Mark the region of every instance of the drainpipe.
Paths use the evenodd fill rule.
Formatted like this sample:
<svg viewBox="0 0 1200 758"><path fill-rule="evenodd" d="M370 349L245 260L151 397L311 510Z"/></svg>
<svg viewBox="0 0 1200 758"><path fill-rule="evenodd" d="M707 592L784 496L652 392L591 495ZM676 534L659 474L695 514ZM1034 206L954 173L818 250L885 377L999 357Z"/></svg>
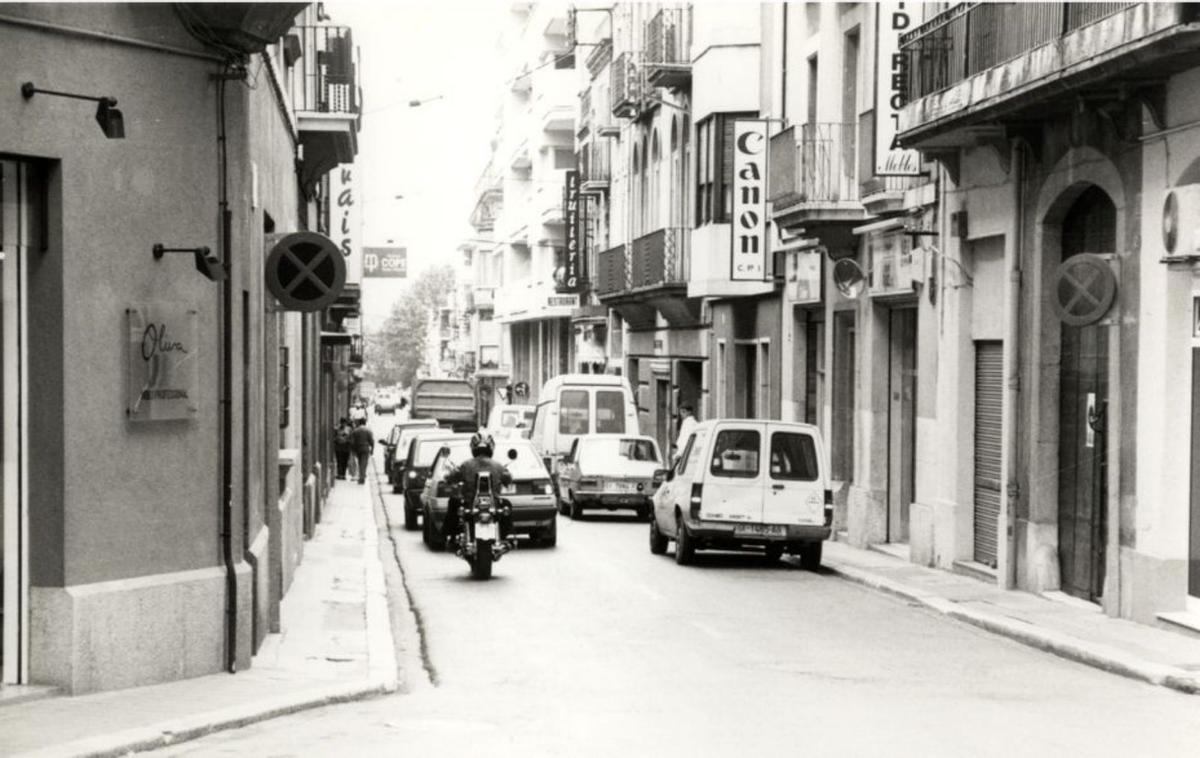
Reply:
<svg viewBox="0 0 1200 758"><path fill-rule="evenodd" d="M787 90L788 68L788 21L789 3L785 1L782 5L782 38L781 61L781 99L780 116L785 127L787 123Z"/></svg>
<svg viewBox="0 0 1200 758"><path fill-rule="evenodd" d="M1005 487L1003 502L1004 570L999 578L1001 586L1007 590L1017 587L1016 554L1016 514L1020 496L1017 428L1019 416L1018 406L1020 399L1020 326L1021 260L1023 225L1023 174L1025 147L1019 140L1014 140L1011 148L1009 174L1013 189L1012 200L1014 209L1006 252L1008 276L1005 297L1007 307L1004 353L1004 401L1002 415L1002 450Z"/></svg>

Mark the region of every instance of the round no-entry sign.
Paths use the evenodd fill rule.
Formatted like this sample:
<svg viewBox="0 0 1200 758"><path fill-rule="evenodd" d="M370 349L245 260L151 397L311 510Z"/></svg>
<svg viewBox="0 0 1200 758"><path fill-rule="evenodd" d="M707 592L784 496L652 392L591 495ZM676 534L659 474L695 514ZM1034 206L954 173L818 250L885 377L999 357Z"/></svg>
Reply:
<svg viewBox="0 0 1200 758"><path fill-rule="evenodd" d="M1069 326L1084 326L1100 320L1107 312L1115 299L1117 287L1115 274L1106 260L1096 254L1082 253L1068 258L1059 267L1055 275L1051 302L1061 321Z"/></svg>
<svg viewBox="0 0 1200 758"><path fill-rule="evenodd" d="M284 235L274 245L267 257L265 277L267 287L286 310L301 311L321 310L335 302L344 287L346 278L346 262L333 241L321 234L306 231Z"/></svg>

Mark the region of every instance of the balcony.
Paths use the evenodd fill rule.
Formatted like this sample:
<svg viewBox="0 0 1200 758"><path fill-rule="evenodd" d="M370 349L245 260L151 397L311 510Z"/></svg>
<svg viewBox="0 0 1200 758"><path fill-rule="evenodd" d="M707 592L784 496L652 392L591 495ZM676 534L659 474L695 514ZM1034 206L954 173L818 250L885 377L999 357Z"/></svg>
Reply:
<svg viewBox="0 0 1200 758"><path fill-rule="evenodd" d="M565 224L564 191L566 184L566 170L555 170L546 172L538 178L533 202L541 224L551 226L560 226Z"/></svg>
<svg viewBox="0 0 1200 758"><path fill-rule="evenodd" d="M596 293L601 302L615 309L632 328L654 328L656 312L661 314L671 326L682 327L698 325L700 313L700 299L686 297L690 266L689 245L691 230L682 228L664 228L636 238L631 245L616 247L597 254Z"/></svg>
<svg viewBox="0 0 1200 758"><path fill-rule="evenodd" d="M588 134L594 114L592 108L592 92L590 88L584 88L579 95L579 115L577 137L583 137Z"/></svg>
<svg viewBox="0 0 1200 758"><path fill-rule="evenodd" d="M495 302L495 287L491 286L475 286L472 291L473 305L476 310L490 310L494 308Z"/></svg>
<svg viewBox="0 0 1200 758"><path fill-rule="evenodd" d="M641 103L641 86L638 69L634 62L631 54L627 52L617 57L613 62L610 71L610 82L611 108L613 115L622 118L635 118L640 111Z"/></svg>
<svg viewBox="0 0 1200 758"><path fill-rule="evenodd" d="M675 89L689 86L691 82L690 37L690 26L687 8L664 8L657 13L647 25L644 52L644 63L647 86Z"/></svg>
<svg viewBox="0 0 1200 758"><path fill-rule="evenodd" d="M582 146L579 156L581 189L587 192L608 191L611 178L611 146L606 140L588 142Z"/></svg>
<svg viewBox="0 0 1200 758"><path fill-rule="evenodd" d="M574 132L576 123L577 91L577 73L572 69L545 68L533 73L533 117L544 132Z"/></svg>
<svg viewBox="0 0 1200 758"><path fill-rule="evenodd" d="M1083 96L1104 101L1103 108L1141 103L1148 106L1160 127L1165 78L1192 65L1200 44L1200 31L1192 23L1198 15L1192 3L958 3L900 38L906 105L900 115L900 137L905 146L929 150L974 145L981 135L999 132L1003 126L1067 114Z"/></svg>
<svg viewBox="0 0 1200 758"><path fill-rule="evenodd" d="M768 191L768 200L772 202L775 218L810 225L851 223L860 221L867 214L860 200L857 177L855 124L813 123L787 129L771 138Z"/></svg>
<svg viewBox="0 0 1200 758"><path fill-rule="evenodd" d="M361 119L361 98L358 75L358 50L354 45L351 31L348 27L332 26L304 26L295 28L303 53L297 63L299 69L293 78L290 95L297 119L297 127L304 157L301 167L301 180L306 187L313 187L320 178L339 164L352 162L357 152L357 136Z"/></svg>

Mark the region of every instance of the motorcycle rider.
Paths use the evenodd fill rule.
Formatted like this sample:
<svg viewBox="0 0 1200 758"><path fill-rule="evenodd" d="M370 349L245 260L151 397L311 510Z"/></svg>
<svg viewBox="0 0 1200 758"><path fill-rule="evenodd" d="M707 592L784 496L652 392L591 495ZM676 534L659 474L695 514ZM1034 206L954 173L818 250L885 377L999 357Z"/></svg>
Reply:
<svg viewBox="0 0 1200 758"><path fill-rule="evenodd" d="M464 503L472 504L477 496L477 484L479 473L490 473L494 490L493 494L498 498L500 486L510 484L512 479L507 467L492 459L494 444L492 436L477 432L471 437L470 446L473 457L448 473L444 481L448 484L460 486L458 497L449 498L447 513L443 526L443 538L449 540L457 536L461 528L459 512ZM499 524L500 538L505 540L511 531L511 515L500 518Z"/></svg>

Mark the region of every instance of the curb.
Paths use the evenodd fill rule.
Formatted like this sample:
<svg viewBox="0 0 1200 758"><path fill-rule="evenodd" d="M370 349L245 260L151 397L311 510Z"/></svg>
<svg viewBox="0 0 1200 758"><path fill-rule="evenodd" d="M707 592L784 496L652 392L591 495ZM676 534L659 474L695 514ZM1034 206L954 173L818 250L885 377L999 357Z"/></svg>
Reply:
<svg viewBox="0 0 1200 758"><path fill-rule="evenodd" d="M370 698L387 693L379 684L359 682L319 688L301 695L285 695L262 700L252 705L235 707L209 712L193 717L162 722L156 725L87 738L22 754L31 758L45 758L74 757L103 758L168 747L218 732L237 728L315 708Z"/></svg>
<svg viewBox="0 0 1200 758"><path fill-rule="evenodd" d="M1148 662L1113 647L1084 640L1008 617L964 607L939 595L919 590L869 571L826 561L822 566L831 573L849 581L919 603L946 616L995 634L1007 637L1030 647L1111 673L1189 694L1200 694L1200 681L1194 673L1182 668Z"/></svg>
<svg viewBox="0 0 1200 758"><path fill-rule="evenodd" d="M366 699L397 692L398 678L383 564L378 553L378 525L374 510L374 497L368 493L369 514L364 525L363 553L365 577L368 674L366 680L315 687L300 694L290 694L264 698L253 703L208 712L191 717L166 721L154 725L86 738L25 753L30 758L106 758L168 747L223 731L235 729L312 709Z"/></svg>

